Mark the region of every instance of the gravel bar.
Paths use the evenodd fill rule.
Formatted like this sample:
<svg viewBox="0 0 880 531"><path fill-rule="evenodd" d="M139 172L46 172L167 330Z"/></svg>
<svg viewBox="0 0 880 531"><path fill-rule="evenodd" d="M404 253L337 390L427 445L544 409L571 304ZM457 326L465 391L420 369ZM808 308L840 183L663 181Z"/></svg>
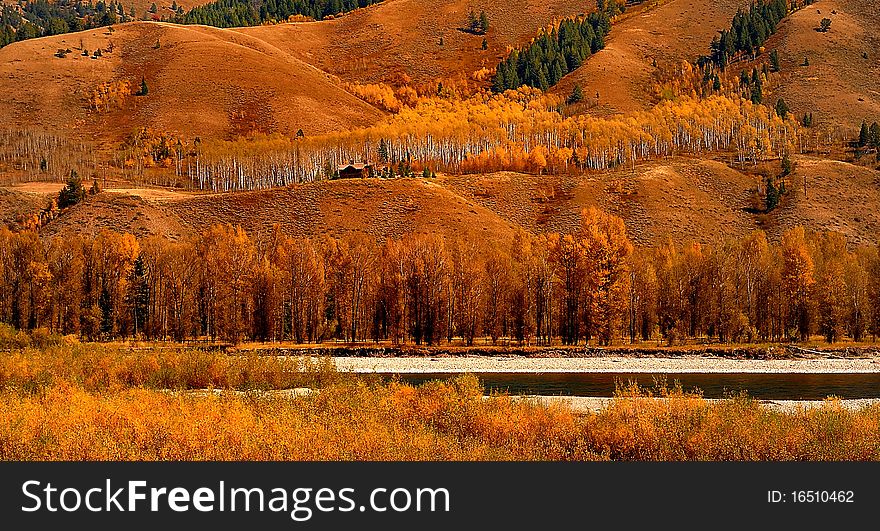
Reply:
<svg viewBox="0 0 880 531"><path fill-rule="evenodd" d="M609 406L616 399L601 397L575 397L534 395L532 396L515 396L515 400L524 400L534 402L541 405L548 406L555 404L563 404L569 406L577 413L585 414L598 412ZM760 400L761 404L771 410L789 414L796 413L801 410L807 410L821 407L827 402L820 400ZM870 399L849 399L836 401L845 409L856 411L880 403L880 399L872 398ZM662 398L639 398L630 400L666 400ZM719 399L704 399L708 402L717 402Z"/></svg>
<svg viewBox="0 0 880 531"><path fill-rule="evenodd" d="M404 357L386 358L364 357L333 357L337 370L359 373L384 373L407 374L430 373L564 373L568 372L651 373L828 373L880 373L880 357L850 358L815 358L770 360L740 359L700 356L682 356L673 358L655 357L538 358L508 357L475 357Z"/></svg>

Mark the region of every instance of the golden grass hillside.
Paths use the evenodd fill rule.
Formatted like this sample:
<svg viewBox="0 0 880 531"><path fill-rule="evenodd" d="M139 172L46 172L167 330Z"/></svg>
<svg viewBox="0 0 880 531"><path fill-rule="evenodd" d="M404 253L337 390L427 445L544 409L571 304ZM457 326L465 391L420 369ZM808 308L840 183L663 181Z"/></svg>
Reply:
<svg viewBox="0 0 880 531"><path fill-rule="evenodd" d="M435 180L415 179L322 181L260 191L208 194L120 186L69 209L41 230L48 237L75 233L90 237L103 228L138 236L163 235L175 240L198 233L215 223L241 224L250 234L266 233L276 223L290 236L342 235L353 231L384 239L414 232L464 236L480 241L506 241L519 228L535 233L575 231L583 209L593 205L623 218L633 242L649 246L668 236L679 242L694 240L709 243L728 237L741 237L760 227L773 239L778 239L783 231L796 226L841 232L854 244L877 244L880 219L870 206L880 202L876 186L880 172L863 166L809 156L795 156L793 173L786 178L788 190L777 209L767 215L753 209L755 191L764 181L752 166L730 166L718 160L679 158L640 164L632 168L582 175L541 175L507 172L484 174L443 175ZM13 225L19 214L36 212L48 202L49 194L32 192L50 184L32 183L0 189L0 217ZM768 162L765 171L778 171L778 163Z"/></svg>
<svg viewBox="0 0 880 531"><path fill-rule="evenodd" d="M114 32L104 28L18 42L0 50L0 92L11 95L0 103L0 121L28 128L42 128L84 139L119 142L141 127L192 138L226 138L255 131L294 134L300 129L309 135L371 124L381 117L383 113L342 89L332 77L286 52L259 39L233 30L161 23L137 22L114 26ZM105 83L128 82L128 89L97 110L89 103L95 90ZM133 96L145 78L149 90L147 96ZM100 47L104 54L97 58L80 55L83 49L92 53ZM64 59L55 55L58 49L72 50Z"/></svg>
<svg viewBox="0 0 880 531"><path fill-rule="evenodd" d="M72 233L92 237L104 228L118 232L128 232L139 238L154 236L162 236L175 241L194 234L193 230L182 220L158 204L149 202L138 196L125 193L105 192L98 195L89 197L83 202L68 209L62 215L46 225L41 232L46 237L63 237Z"/></svg>
<svg viewBox="0 0 880 531"><path fill-rule="evenodd" d="M506 53L507 47L522 45L534 37L538 30L555 19L595 10L595 3L566 0L514 0L502 2L471 2L467 0L441 0L429 3L413 0L386 0L381 3L346 14L338 19L316 22L245 28L238 30L291 52L302 60L347 80L364 83L397 82L403 73L417 84L433 82L441 78L468 77L481 68L493 69ZM483 36L462 32L470 9L477 11L485 10L490 22L490 28L486 36L488 50L481 49Z"/></svg>
<svg viewBox="0 0 880 531"><path fill-rule="evenodd" d="M361 232L382 240L411 233L439 234L464 238L474 241L508 241L515 227L490 210L458 195L432 180L421 179L361 180L343 180L302 184L271 190L192 197L184 201L168 202L168 209L199 232L220 221L241 225L251 234L267 233L277 223L285 233L295 236L316 236L327 233L338 236L351 232Z"/></svg>
<svg viewBox="0 0 880 531"><path fill-rule="evenodd" d="M729 166L721 161L681 158L640 164L636 167L582 176L554 175L541 176L508 172L443 177L442 182L457 193L484 206L510 222L533 232L572 232L578 226L581 210L594 205L623 218L630 236L636 244L651 245L668 236L679 242L687 241L714 242L732 236L741 237L758 228L766 230L771 239L777 239L787 229L800 225L817 230L834 230L844 233L855 243L878 244L878 219L871 206L879 201L876 185L880 172L853 164L804 156L794 157L795 169L786 179L788 190L779 207L768 215L752 210L754 190L764 183L762 176L751 167ZM778 163L769 163L768 172L778 171Z"/></svg>
<svg viewBox="0 0 880 531"><path fill-rule="evenodd" d="M30 194L12 189L4 188L0 188L0 224L10 227L19 227L22 220L36 214L46 206L46 200L34 194Z"/></svg>
<svg viewBox="0 0 880 531"><path fill-rule="evenodd" d="M592 56L579 68L565 77L552 89L553 93L569 96L575 84L580 84L586 99L580 110L598 114L615 114L649 109L655 103L652 94L655 77L661 70L672 70L683 61L694 61L701 55L707 54L713 37L722 29L728 28L733 17L739 8L748 8L749 0L688 0L654 1L650 0L633 14L615 23L606 41L606 47ZM595 96L599 93L598 106Z"/></svg>
<svg viewBox="0 0 880 531"><path fill-rule="evenodd" d="M777 35L768 42L768 49L778 48L781 64L782 81L779 94L799 116L806 112L813 112L816 126L841 127L850 136L857 133L862 120L873 121L880 120L880 65L880 30L877 23L880 18L880 4L872 0L822 0L795 13L786 21L781 24ZM829 18L833 23L827 34L816 31L822 18ZM803 66L805 57L810 66Z"/></svg>
<svg viewBox="0 0 880 531"><path fill-rule="evenodd" d="M484 206L457 194L436 181L421 179L328 180L260 191L208 194L165 191L154 189L120 188L116 191L106 191L66 210L63 214L43 227L40 234L50 237L74 234L92 236L102 229L131 233L140 238L155 235L162 235L174 240L200 233L216 223L229 223L242 226L250 234L266 234L277 223L283 232L294 237L329 235L340 236L353 232L363 233L381 240L400 237L410 233L435 234L467 238L473 241L508 242L517 227ZM16 188L0 188L0 197L9 199L0 204L4 218L37 205L30 195L5 192Z"/></svg>

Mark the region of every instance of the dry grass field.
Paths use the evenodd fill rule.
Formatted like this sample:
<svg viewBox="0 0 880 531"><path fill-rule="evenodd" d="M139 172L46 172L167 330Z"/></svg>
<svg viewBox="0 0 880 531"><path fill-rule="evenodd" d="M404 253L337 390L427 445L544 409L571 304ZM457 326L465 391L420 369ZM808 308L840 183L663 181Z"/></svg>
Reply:
<svg viewBox="0 0 880 531"><path fill-rule="evenodd" d="M729 27L731 19L738 9L749 6L748 0L673 0L666 2L650 2L634 14L615 24L606 42L606 47L594 55L579 68L564 78L552 91L567 96L575 84L580 84L584 91L587 111L598 115L622 113L648 109L653 105L652 90L659 69L673 69L683 61L694 61L698 56L708 54L709 44L718 31Z"/></svg>
<svg viewBox="0 0 880 531"><path fill-rule="evenodd" d="M649 246L668 236L677 241L713 242L728 237L741 237L760 227L775 241L787 229L800 225L817 230L832 230L843 233L852 244L877 244L880 219L871 205L880 204L880 172L863 166L805 156L794 157L795 171L786 179L789 191L778 208L768 215L753 209L754 190L763 183L763 175L749 165L743 169L715 160L681 158L640 164L633 168L583 175L542 175L507 172L440 176L436 179L344 180L303 184L271 190L214 194L189 193L158 188L139 188L117 184L65 213L42 229L43 235L52 236L74 232L92 237L101 228L143 236L164 235L175 240L203 231L215 223L239 224L252 234L267 233L276 223L291 236L341 235L356 231L384 240L412 232L467 236L483 241L506 241L520 228L533 233L576 231L582 210L593 205L623 218L633 242ZM9 224L23 214L37 212L61 185L57 183L28 183L0 188L0 215ZM778 171L778 163L767 163L767 171Z"/></svg>
<svg viewBox="0 0 880 531"><path fill-rule="evenodd" d="M428 3L411 0L386 0L381 3L349 13L335 20L246 28L239 30L292 53L302 60L347 80L367 83L400 81L400 74L405 74L415 83L435 83L438 79L469 75L483 67L492 69L506 53L508 46L517 46L528 42L540 28L559 18L591 11L595 8L594 4L564 0L516 0L500 3L481 3L468 0L444 0ZM482 36L461 31L470 9L477 11L485 10L490 22L490 29L486 37L488 50L481 50Z"/></svg>
<svg viewBox="0 0 880 531"><path fill-rule="evenodd" d="M46 201L38 195L21 192L13 189L4 188L0 188L0 223L6 226L18 226L20 221L25 217L29 216L38 212L46 205Z"/></svg>
<svg viewBox="0 0 880 531"><path fill-rule="evenodd" d="M42 234L48 237L61 236L72 233L88 236L95 236L102 228L120 232L128 232L139 238L159 235L175 241L193 233L192 229L184 224L182 220L173 214L166 211L162 206L151 203L138 196L123 193L105 192L87 200L71 209L62 216L54 220L43 228Z"/></svg>
<svg viewBox="0 0 880 531"><path fill-rule="evenodd" d="M850 134L855 133L862 120L875 121L880 117L880 36L877 26L880 15L880 3L868 0L822 0L795 13L780 25L778 35L769 41L768 49L779 48L783 79L779 92L795 113L813 112L817 125L838 126ZM833 21L827 34L816 31L821 19L826 17ZM805 57L809 62L809 66L803 66Z"/></svg>
<svg viewBox="0 0 880 531"><path fill-rule="evenodd" d="M0 105L0 121L51 130L89 140L117 143L142 126L187 138L202 137L227 138L255 131L294 134L299 129L310 135L367 125L381 118L383 113L343 90L334 78L269 43L239 32L199 26L184 26L162 23L138 22L115 26L112 33L105 28L20 42L0 49L0 92L12 95ZM144 78L150 90L146 96L130 96L108 110L91 110L88 98L102 83L128 81L133 89L139 87ZM105 53L97 59L80 55L81 48L92 52L100 47ZM65 59L55 56L57 49L72 49ZM106 52L112 42L113 52Z"/></svg>
<svg viewBox="0 0 880 531"><path fill-rule="evenodd" d="M450 236L455 235L481 241L508 241L515 227L485 207L464 199L432 181L412 179L390 180L338 181L297 185L283 189L208 196L196 196L187 200L168 203L168 209L199 232L219 221L242 225L251 234L266 233L277 223L286 233L297 236L340 235L350 232L361 232L382 240L410 233L437 233Z"/></svg>
<svg viewBox="0 0 880 531"><path fill-rule="evenodd" d="M772 240L778 238L784 230L799 225L818 230L834 230L843 233L854 243L878 244L876 214L870 206L879 200L876 189L880 172L851 164L808 157L795 157L795 171L787 179L789 191L779 208L768 216L751 211L753 191L762 183L762 176L717 161L684 158L640 164L636 168L584 176L538 176L505 172L486 175L451 176L442 181L450 188L496 212L500 217L534 232L570 232L576 230L583 208L596 206L623 218L631 238L638 244L650 245L670 235L675 241L698 241L706 243L729 237L740 237L757 228L765 229ZM804 196L804 177L807 184L807 192Z"/></svg>
<svg viewBox="0 0 880 531"><path fill-rule="evenodd" d="M486 399L478 379L468 376L416 386L337 373L328 360L250 356L242 357L192 350L133 351L113 346L64 342L45 336L39 345L8 347L0 352L0 460L614 460L871 460L880 458L880 413L876 406L852 410L831 399L821 406L779 413L743 396L712 402L674 388L622 388L613 402L596 412L576 412L566 404L543 405L498 394ZM285 392L305 386L317 392Z"/></svg>

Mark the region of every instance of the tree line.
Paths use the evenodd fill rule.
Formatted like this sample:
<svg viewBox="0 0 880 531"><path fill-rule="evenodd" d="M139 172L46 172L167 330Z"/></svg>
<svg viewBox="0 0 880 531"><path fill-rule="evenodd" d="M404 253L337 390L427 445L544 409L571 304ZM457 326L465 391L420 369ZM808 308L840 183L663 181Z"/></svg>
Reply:
<svg viewBox="0 0 880 531"><path fill-rule="evenodd" d="M282 22L293 16L302 16L318 20L344 13L376 3L382 0L263 0L256 2L249 0L214 0L216 1L195 7L183 15L174 17L171 21L186 24L200 24L224 28L259 25L266 22Z"/></svg>
<svg viewBox="0 0 880 531"><path fill-rule="evenodd" d="M605 3L600 0L600 10L583 17L574 17L566 18L548 31L544 30L524 48L514 51L497 66L492 85L493 92L499 93L525 85L545 91L559 82L562 77L578 68L589 56L604 47L604 38L610 32L612 15L620 10L620 5L614 2Z"/></svg>
<svg viewBox="0 0 880 531"><path fill-rule="evenodd" d="M804 340L817 333L834 342L848 336L857 341L880 334L880 256L876 247L851 247L842 234L793 228L772 243L762 231L710 245L664 241L652 248L633 248L621 219L593 208L583 211L579 229L569 234L517 234L500 246L418 233L380 242L359 233L341 237L291 238L276 228L257 238L232 225L216 225L197 237L174 242L156 236L138 241L131 235L103 230L92 238L70 236L42 239L35 231L0 231L0 320L22 329L45 328L94 340L115 338L244 340L314 342L332 340L430 344L484 341L542 345L595 343L606 345L619 340L677 343L692 338L730 342Z"/></svg>
<svg viewBox="0 0 880 531"><path fill-rule="evenodd" d="M763 106L716 95L700 100L682 97L675 101L663 101L652 109L622 117L600 118L582 115L564 118L554 109L560 98L526 87L496 95L482 94L464 100L440 99L423 100L415 108L405 108L382 124L343 132L303 137L257 136L241 141L203 141L197 146L184 146L180 158L175 151L167 164L181 167L182 186L221 191L264 188L330 178L326 170L355 159L380 165L404 162L418 172L426 168L434 172L475 173L506 170L537 173L600 170L634 164L639 160L688 152L731 151L742 164L796 151L799 140L799 126L791 116L784 120ZM136 156L150 158L145 152Z"/></svg>
<svg viewBox="0 0 880 531"><path fill-rule="evenodd" d="M46 0L23 0L16 5L21 9L5 4L0 7L0 47L19 41L38 37L62 34L106 26L135 19L134 7L127 13L122 3L112 0L108 3L103 1L85 3L80 0L61 0L50 2Z"/></svg>
<svg viewBox="0 0 880 531"><path fill-rule="evenodd" d="M769 37L775 33L779 22L795 9L812 4L814 0L793 1L790 6L788 0L759 0L751 4L748 11L739 10L732 20L730 28L721 31L719 35L714 38L710 46L710 55L699 58L700 65L711 63L719 68L723 69L729 64L740 54L747 54L753 58Z"/></svg>

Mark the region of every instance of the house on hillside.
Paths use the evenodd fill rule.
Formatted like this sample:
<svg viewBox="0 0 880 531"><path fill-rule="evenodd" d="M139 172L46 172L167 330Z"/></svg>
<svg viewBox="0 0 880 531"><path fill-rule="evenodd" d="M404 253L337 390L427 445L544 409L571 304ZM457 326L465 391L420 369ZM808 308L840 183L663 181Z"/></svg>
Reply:
<svg viewBox="0 0 880 531"><path fill-rule="evenodd" d="M338 178L341 179L364 178L368 178L373 176L373 168L371 164L365 163L356 163L353 161L349 161L349 163L344 165L338 166L337 170Z"/></svg>

